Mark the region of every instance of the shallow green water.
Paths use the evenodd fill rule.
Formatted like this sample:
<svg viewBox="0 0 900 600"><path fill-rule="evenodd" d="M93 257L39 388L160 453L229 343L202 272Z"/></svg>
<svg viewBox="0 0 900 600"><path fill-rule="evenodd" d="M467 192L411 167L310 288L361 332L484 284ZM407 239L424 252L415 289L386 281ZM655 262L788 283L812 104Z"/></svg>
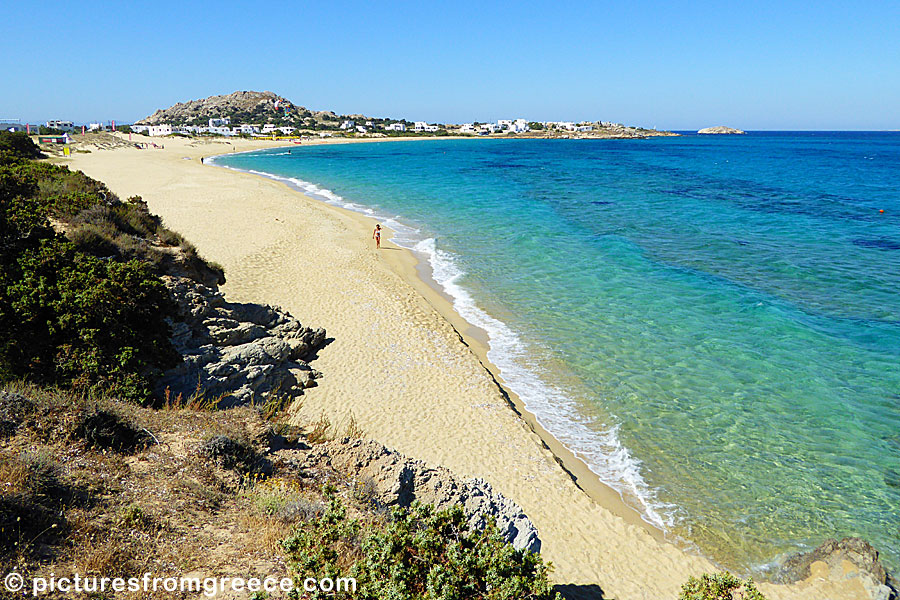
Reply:
<svg viewBox="0 0 900 600"><path fill-rule="evenodd" d="M376 214L397 231L397 240L426 256L462 315L491 334L491 360L544 425L646 516L733 568L760 570L784 553L817 544L829 536L861 535L878 547L891 566L900 566L900 147L900 134L830 133L769 133L744 136L667 138L643 141L439 141L294 148L219 158L219 164L281 176L326 200Z"/></svg>

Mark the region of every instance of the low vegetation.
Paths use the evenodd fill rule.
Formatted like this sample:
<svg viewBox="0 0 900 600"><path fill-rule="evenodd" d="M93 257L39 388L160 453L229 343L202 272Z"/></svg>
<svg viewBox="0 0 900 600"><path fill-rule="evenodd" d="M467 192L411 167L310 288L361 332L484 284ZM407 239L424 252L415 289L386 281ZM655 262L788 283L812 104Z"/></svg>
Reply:
<svg viewBox="0 0 900 600"><path fill-rule="evenodd" d="M3 425L0 498L0 571L15 570L29 577L78 572L83 575L137 577L148 571L161 578L193 573L294 578L299 584L307 577L357 578L356 592L342 595L351 598L423 599L428 598L555 599L548 576L549 568L538 555L512 549L492 526L481 532L470 531L460 508L435 512L429 505L390 511L358 493L355 480L324 466L311 471L296 466L293 459L311 442L292 426L265 420L261 407L241 407L225 411L178 408L155 409L26 384L13 384L0 388L0 421ZM153 597L179 598L178 592ZM322 592L301 597L325 597Z"/></svg>
<svg viewBox="0 0 900 600"><path fill-rule="evenodd" d="M181 360L171 345L168 319L174 315L174 307L158 275L178 270L198 278L223 280L221 268L204 262L190 244L163 226L138 197L122 203L104 184L62 167L30 160L40 153L25 134L2 132L0 136L0 345L0 381L23 379L51 385L68 385L83 392L112 394L127 400L148 401L153 378Z"/></svg>
<svg viewBox="0 0 900 600"><path fill-rule="evenodd" d="M482 531L470 531L461 508L457 506L447 510L435 511L428 505L415 505L409 510L396 509L385 519L350 518L342 502L328 491L329 507L322 515L309 521L306 527L296 529L282 544L294 568L301 577L320 577L324 575L336 580L353 578L357 586L354 598L376 600L386 598L407 599L481 598L489 600L538 599L558 598L549 584L547 567L538 555L513 549L491 525ZM314 592L311 598L323 598L331 594Z"/></svg>
<svg viewBox="0 0 900 600"><path fill-rule="evenodd" d="M699 578L692 577L682 586L682 590L679 596L679 600L767 600L757 589L751 579L744 581L727 572L712 574L704 574Z"/></svg>

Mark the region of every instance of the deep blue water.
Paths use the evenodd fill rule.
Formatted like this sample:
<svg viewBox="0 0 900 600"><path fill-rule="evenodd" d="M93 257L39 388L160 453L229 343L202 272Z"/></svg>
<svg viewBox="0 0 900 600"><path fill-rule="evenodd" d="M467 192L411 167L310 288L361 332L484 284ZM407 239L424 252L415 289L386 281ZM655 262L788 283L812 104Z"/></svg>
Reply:
<svg viewBox="0 0 900 600"><path fill-rule="evenodd" d="M892 567L900 561L900 133L776 132L731 136L690 136L644 140L453 140L300 147L221 157L218 164L285 177L327 201L371 211L397 231L397 240L427 258L464 317L491 334L491 357L504 379L549 430L586 460L596 473L653 522L690 541L731 568L758 569L786 552L818 544L828 536L861 535L878 547Z"/></svg>

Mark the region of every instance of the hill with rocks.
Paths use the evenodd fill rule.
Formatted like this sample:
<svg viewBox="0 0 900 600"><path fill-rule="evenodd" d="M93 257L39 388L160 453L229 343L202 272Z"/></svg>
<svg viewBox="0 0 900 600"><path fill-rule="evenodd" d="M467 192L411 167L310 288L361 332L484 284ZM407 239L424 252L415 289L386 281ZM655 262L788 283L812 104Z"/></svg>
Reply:
<svg viewBox="0 0 900 600"><path fill-rule="evenodd" d="M211 118L228 118L233 123L246 123L259 124L272 123L277 125L310 126L315 127L322 124L337 124L346 118L367 119L361 115L338 115L330 111L313 111L293 103L289 100L270 91L259 92L253 91L237 91L231 94L211 96L206 98L177 103L167 109L161 109L135 123L141 125L169 124L174 125L206 125Z"/></svg>

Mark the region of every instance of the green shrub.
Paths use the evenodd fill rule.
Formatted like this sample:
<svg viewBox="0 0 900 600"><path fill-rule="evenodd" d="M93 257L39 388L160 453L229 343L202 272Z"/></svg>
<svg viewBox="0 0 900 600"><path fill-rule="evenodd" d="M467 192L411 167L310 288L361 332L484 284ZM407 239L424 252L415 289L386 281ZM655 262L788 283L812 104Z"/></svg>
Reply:
<svg viewBox="0 0 900 600"><path fill-rule="evenodd" d="M387 522L365 523L347 517L345 507L332 495L330 507L322 516L295 530L291 536L282 542L298 578L312 577L355 578L357 586L354 598L375 600L385 598L400 600L425 599L483 598L488 600L537 599L559 598L552 590L548 578L549 568L537 554L515 549L505 541L492 524L482 531L469 531L465 516L459 506L437 512L429 505L414 505L410 510L396 509ZM319 598L328 595L322 592L313 592L310 597Z"/></svg>
<svg viewBox="0 0 900 600"><path fill-rule="evenodd" d="M692 577L682 586L682 590L679 596L679 600L766 600L764 596L759 592L750 578L745 582L730 573L726 572L711 575L703 574L699 579Z"/></svg>
<svg viewBox="0 0 900 600"><path fill-rule="evenodd" d="M225 283L221 267L207 263L181 236L164 228L159 217L151 214L140 196L121 202L104 184L65 167L25 159L34 155L34 146L27 137L0 135L0 382L23 379L45 384L70 385L83 391L100 391L135 400L147 400L156 374L177 364L180 359L171 344L167 318L174 315L174 307L158 275L174 271L210 284ZM51 218L60 223L70 241L51 227ZM160 245L177 244L181 254L159 249Z"/></svg>
<svg viewBox="0 0 900 600"><path fill-rule="evenodd" d="M0 274L0 375L3 379L22 378L44 383L67 383L84 390L106 391L135 401L149 398L151 379L162 369L174 366L180 359L170 342L170 331L165 318L174 314L174 308L165 287L147 265L134 261L123 263L100 260L77 251L72 244L55 237L42 240L34 247L25 248Z"/></svg>
<svg viewBox="0 0 900 600"><path fill-rule="evenodd" d="M101 225L90 224L78 227L72 230L68 235L70 240L78 250L99 257L115 257L119 255L119 249L115 241L115 232L110 230L110 227L105 227Z"/></svg>
<svg viewBox="0 0 900 600"><path fill-rule="evenodd" d="M33 143L28 135L24 132L18 132L0 131L0 153L7 153L9 158L22 159L35 159L43 156L38 146Z"/></svg>

